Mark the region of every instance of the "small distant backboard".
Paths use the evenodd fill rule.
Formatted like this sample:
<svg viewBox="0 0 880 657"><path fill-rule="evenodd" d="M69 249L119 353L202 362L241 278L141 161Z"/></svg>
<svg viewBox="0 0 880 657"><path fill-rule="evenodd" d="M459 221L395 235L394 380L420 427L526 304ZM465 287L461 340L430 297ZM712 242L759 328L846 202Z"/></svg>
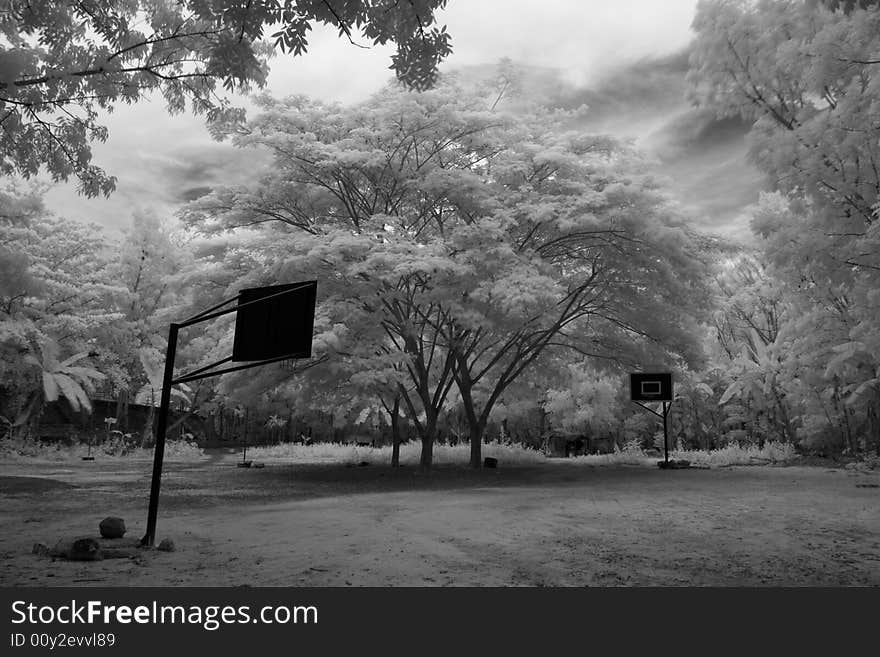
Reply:
<svg viewBox="0 0 880 657"><path fill-rule="evenodd" d="M238 300L238 306L289 290L292 291L261 303L257 303L237 311L232 358L233 362L266 360L286 356L293 358L309 358L311 354L316 298L317 281L306 282L245 289L241 290Z"/></svg>
<svg viewBox="0 0 880 657"><path fill-rule="evenodd" d="M669 401L673 401L673 388L672 373L630 373L631 400L640 402Z"/></svg>

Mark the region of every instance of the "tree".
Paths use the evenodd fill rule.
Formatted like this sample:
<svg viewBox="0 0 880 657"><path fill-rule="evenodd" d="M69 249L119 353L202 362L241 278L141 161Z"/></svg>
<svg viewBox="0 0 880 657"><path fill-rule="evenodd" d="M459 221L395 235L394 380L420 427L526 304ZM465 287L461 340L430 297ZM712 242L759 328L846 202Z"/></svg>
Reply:
<svg viewBox="0 0 880 657"><path fill-rule="evenodd" d="M164 372L160 353L154 348L144 347L137 352L147 381L137 392L134 397L135 403L148 406L149 410L141 436L141 447L152 441L155 410L160 404ZM193 391L187 384L178 384L170 389L170 398L192 407L193 399L189 394ZM180 422L176 422L171 428L175 427Z"/></svg>
<svg viewBox="0 0 880 657"><path fill-rule="evenodd" d="M120 288L112 283L108 271L109 260L101 228L94 224L85 224L55 217L46 212L41 203L41 190L37 189L23 194L13 191L10 195L34 204L28 212L0 218L0 240L5 245L6 258L14 259L9 267L23 266L16 277L4 281L5 292L0 304L4 311L4 318L33 322L40 331L61 344L68 342L85 344L102 327L118 319L119 315L108 301Z"/></svg>
<svg viewBox="0 0 880 657"><path fill-rule="evenodd" d="M880 4L873 2L794 2L714 0L700 3L693 27L697 33L689 75L695 101L723 116L739 115L752 121L750 154L777 193L764 195L755 210L752 228L761 240L769 274L777 279L792 313L779 327L772 350L778 354L785 388L807 441L831 434L836 448L843 446L855 451L880 444L880 377L880 362L874 338L879 319L876 291L880 285L880 222L880 144L875 137L880 114Z"/></svg>
<svg viewBox="0 0 880 657"><path fill-rule="evenodd" d="M148 370L139 356L144 349L159 351L165 350L163 340L168 322L174 319L179 305L185 303L192 271L192 258L188 257L187 248L173 234L168 224L150 212L134 212L130 226L120 239L111 243L113 251L107 270L107 276L122 288L112 301L121 314L112 331L100 336L98 350L115 365L112 377L113 391L117 396L117 414L118 428L128 431L127 417L128 403L145 383L149 383Z"/></svg>
<svg viewBox="0 0 880 657"><path fill-rule="evenodd" d="M617 420L620 386L619 377L609 376L596 370L587 362L569 364L566 372L560 372L560 383L565 384L548 391L545 407L556 425L560 427L564 432L575 435L608 433Z"/></svg>
<svg viewBox="0 0 880 657"><path fill-rule="evenodd" d="M428 468L441 411L455 387L468 417L473 465L480 466L480 445L493 408L503 393L548 349L577 349L585 355L615 360L697 358L690 333L702 295L700 261L688 254L688 229L678 224L635 153L608 137L582 136L559 129L575 115L566 112L502 113L495 87L466 88L451 77L421 95L390 87L359 107L347 108L296 98L283 101L260 99L265 112L238 134L238 145L263 145L276 153L275 167L253 188L220 189L190 205L182 215L188 226L211 235L232 230L247 238L254 261L265 263L249 280L285 280L287 272L318 278L322 321L334 336L332 352L363 372L379 359L389 359L398 375L388 377L406 412L422 439L422 465Z"/></svg>
<svg viewBox="0 0 880 657"><path fill-rule="evenodd" d="M85 393L90 390L90 380L118 374L113 362L99 346L123 315L116 311L115 297L121 290L108 277L108 255L98 227L67 221L49 215L42 206L40 188L24 192L8 187L0 196L8 201L0 218L0 240L6 248L0 253L0 265L15 272L0 285L0 349L5 380L0 386L0 414L16 417L24 412L31 420L45 398L56 399L59 389L75 408L89 405ZM87 354L90 362L73 365L73 361L65 363L64 367L96 369L102 373L83 381L60 368L57 353ZM28 375L35 363L49 378ZM83 372L73 369L75 376Z"/></svg>
<svg viewBox="0 0 880 657"><path fill-rule="evenodd" d="M878 310L877 277L869 270L840 266L836 256L840 253L822 226L825 220L812 216L817 210L808 203L775 195L764 195L756 210L754 224L765 236L767 257L776 276L780 278L791 308L788 320L781 327L777 342L784 359L787 386L791 398L797 400L798 419L802 427L799 431L807 446L822 451L846 449L856 452L880 447L880 383L880 344L877 340ZM868 237L877 232L873 226L866 231Z"/></svg>
<svg viewBox="0 0 880 657"><path fill-rule="evenodd" d="M638 154L606 138L560 133L534 115L521 125L529 133L509 135L509 147L492 160L492 176L498 184L492 219L504 227L502 232L490 224L481 236L471 228L462 231L471 249L466 251L473 273L467 284L473 289L444 330L455 359L454 375L471 431L471 464L478 468L481 460L480 444L494 406L506 389L548 350L566 350L596 360L619 365L650 362L671 362L680 357L695 364L700 358L694 339L699 299L705 298L704 270L688 231L667 209L651 178L645 175Z"/></svg>
<svg viewBox="0 0 880 657"><path fill-rule="evenodd" d="M714 0L701 2L692 28L697 32L688 75L694 101L722 116L738 115L754 122L750 135L751 156L780 192L808 196L837 237L857 237L859 225L873 221L877 198L880 144L873 138L878 115L876 99L880 91L880 60L875 55L880 47L880 5L875 4L845 12L795 0L747 2L740 0Z"/></svg>
<svg viewBox="0 0 880 657"><path fill-rule="evenodd" d="M266 423L265 426L270 430L270 435L277 443L281 443L281 438L284 426L287 424L287 420L277 415L273 414Z"/></svg>
<svg viewBox="0 0 880 657"><path fill-rule="evenodd" d="M451 51L448 33L434 24L434 12L446 5L446 0L420 0L400 3L389 0L186 0L182 2L134 0L120 3L107 0L86 0L60 3L49 0L4 0L0 13L0 154L0 173L34 176L44 164L55 181L78 177L80 191L87 196L111 193L116 179L91 162L90 142L107 140L107 129L99 124L99 111L111 111L119 103L131 104L158 90L163 95L170 113L179 113L188 105L215 127L242 119L243 113L218 94L218 83L227 91L245 91L265 83L269 57L276 48L299 56L308 49L308 33L315 24L331 25L353 43L359 32L374 44L397 43L391 66L401 81L418 89L432 84L438 63Z"/></svg>
<svg viewBox="0 0 880 657"><path fill-rule="evenodd" d="M749 428L746 435L757 436L760 443L766 438L796 442L796 430L792 415L792 405L786 394L785 351L780 335L789 320L790 303L783 285L779 280L770 274L762 260L746 252L719 264L716 282L720 297L714 320L714 334L722 353L717 354L713 364L727 372L719 405L727 405L728 412L727 424L736 432L744 422Z"/></svg>

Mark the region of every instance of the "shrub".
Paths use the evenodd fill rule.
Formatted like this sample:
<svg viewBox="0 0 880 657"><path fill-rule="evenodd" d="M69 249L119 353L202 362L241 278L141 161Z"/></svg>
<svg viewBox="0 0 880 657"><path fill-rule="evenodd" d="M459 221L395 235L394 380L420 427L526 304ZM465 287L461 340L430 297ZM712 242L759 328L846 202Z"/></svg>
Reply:
<svg viewBox="0 0 880 657"><path fill-rule="evenodd" d="M148 460L153 458L153 450L149 448L139 448L122 436L115 436L107 440L93 444L90 451L87 443L80 443L70 446L58 442L48 443L31 439L9 438L0 440L0 458L9 461L27 460L64 461L74 461L90 454L98 459L115 459L126 458ZM204 452L194 441L180 440L167 440L164 459L172 461L184 461L197 460L204 456Z"/></svg>
<svg viewBox="0 0 880 657"><path fill-rule="evenodd" d="M755 445L744 445L737 443L732 443L724 447L708 451L702 450L675 450L670 453L670 458L677 460L688 460L694 465L714 467L737 465L749 465L788 462L798 457L793 445L789 443L767 442L762 448Z"/></svg>
<svg viewBox="0 0 880 657"><path fill-rule="evenodd" d="M375 447L362 447L341 443L317 443L312 445L290 444L248 448L248 457L257 460L280 460L296 463L355 463L366 462L377 465L391 463L392 446ZM491 442L483 445L483 456L497 458L501 463L515 464L542 463L546 461L545 455L538 450L510 443ZM470 447L466 444L455 445L435 444L433 451L433 463L437 465L466 465L470 458ZM400 464L405 465L417 465L420 459L421 445L417 440L400 445Z"/></svg>
<svg viewBox="0 0 880 657"><path fill-rule="evenodd" d="M574 457L571 461L576 464L596 466L603 465L646 465L655 461L642 449L640 439L636 438L632 438L625 443L623 448L616 447L614 452L606 454L593 454Z"/></svg>

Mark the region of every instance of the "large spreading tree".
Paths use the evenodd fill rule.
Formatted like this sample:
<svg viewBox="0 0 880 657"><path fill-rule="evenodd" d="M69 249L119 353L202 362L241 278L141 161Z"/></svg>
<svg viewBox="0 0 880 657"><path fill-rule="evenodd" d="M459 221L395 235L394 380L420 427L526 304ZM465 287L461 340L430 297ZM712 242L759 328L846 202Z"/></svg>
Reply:
<svg viewBox="0 0 880 657"><path fill-rule="evenodd" d="M319 335L333 353L329 366L359 372L381 370L381 379L415 425L423 443L422 466L429 466L440 413L454 392L469 423L473 466L480 466L480 446L492 411L505 391L548 351L563 349L610 364L667 364L700 358L692 333L704 298L704 269L686 227L676 217L636 152L609 137L582 135L564 128L571 115L563 112L505 113L491 87L467 87L452 79L442 80L435 89L416 94L391 85L367 102L349 108L301 99L261 99L263 113L236 137L238 145L268 148L276 155L274 165L255 187L218 189L191 205L182 216L189 227L208 234L237 233L265 266L247 274L247 284L314 277L320 281Z"/></svg>

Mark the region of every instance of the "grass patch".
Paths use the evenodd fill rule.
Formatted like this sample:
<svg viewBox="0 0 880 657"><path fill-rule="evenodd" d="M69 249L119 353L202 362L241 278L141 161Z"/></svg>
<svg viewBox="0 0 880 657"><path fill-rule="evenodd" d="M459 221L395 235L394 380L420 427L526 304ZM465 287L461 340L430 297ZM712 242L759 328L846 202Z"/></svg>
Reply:
<svg viewBox="0 0 880 657"><path fill-rule="evenodd" d="M799 457L795 449L790 443L765 443L764 446L732 444L715 450L688 450L678 449L669 451L670 460L685 460L696 466L707 467L722 467L738 465L750 465L773 464L793 461ZM654 465L660 458L651 456L641 449L632 445L628 445L624 448L608 454L580 456L570 460L576 463L598 466L605 465Z"/></svg>
<svg viewBox="0 0 880 657"><path fill-rule="evenodd" d="M652 465L656 462L656 458L650 456L641 449L626 448L617 450L611 453L603 454L592 454L573 457L565 460L577 465L600 466L629 465Z"/></svg>
<svg viewBox="0 0 880 657"><path fill-rule="evenodd" d="M732 444L725 447L709 451L701 450L675 450L670 453L670 457L677 460L684 459L695 465L713 467L721 467L739 465L773 464L787 462L797 459L798 455L793 444L770 442L763 446Z"/></svg>
<svg viewBox="0 0 880 657"><path fill-rule="evenodd" d="M341 443L320 443L311 445L289 444L248 448L248 457L258 461L278 460L293 463L313 463L354 464L365 462L375 465L389 464L391 460L391 446L374 448ZM549 459L543 452L515 444L492 442L483 445L482 456L498 458L500 465L541 464L549 461L574 465L599 466L633 465L638 466L655 466L657 459L631 443L608 454L587 455L568 458ZM670 458L690 461L694 465L716 467L778 463L796 459L797 455L792 444L768 443L762 448L752 445L743 446L735 444L711 451L691 450L670 450ZM468 465L470 457L469 444L451 445L439 444L434 446L433 461L436 465ZM400 446L400 463L404 465L418 465L422 446L417 442L409 442Z"/></svg>
<svg viewBox="0 0 880 657"><path fill-rule="evenodd" d="M375 447L377 448L339 443L320 443L309 445L289 444L248 448L247 457L257 461L279 460L292 463L319 463L354 464L365 462L375 465L386 465L391 462L392 446ZM493 457L498 459L501 464L533 464L546 462L547 458L542 452L514 444L492 442L483 445L482 453L484 457ZM436 444L433 449L433 464L438 465L468 465L470 458L470 445L454 445ZM400 465L419 465L422 444L414 441L400 445Z"/></svg>
<svg viewBox="0 0 880 657"><path fill-rule="evenodd" d="M391 446L371 447L340 443L317 443L312 445L292 444L248 447L247 458L256 461L313 464L357 464L386 465L391 463ZM535 465L549 462L588 466L654 466L658 459L631 443L613 453L550 459L541 451L511 443L491 442L483 445L482 456L497 458L500 465ZM771 464L793 461L798 457L791 444L768 443L763 447L733 444L712 451L690 450L670 450L670 459L690 461L694 465L706 467ZM0 458L8 462L35 460L59 462L80 460L89 453L87 444L68 446L34 441L5 439L0 441ZM120 439L112 439L92 446L91 455L100 460L118 459L149 460L153 458L153 449L132 447ZM433 450L433 463L438 466L447 465L467 466L471 457L468 444L453 445L437 444ZM165 459L171 461L197 461L204 457L204 451L193 442L181 440L169 440L166 444ZM400 464L410 466L419 465L421 445L417 440L400 445Z"/></svg>
<svg viewBox="0 0 880 657"><path fill-rule="evenodd" d="M0 441L0 459L8 462L27 461L35 460L57 462L78 461L89 455L99 460L119 459L142 460L153 460L153 449L134 447L120 439L112 439L93 445L90 451L88 444L82 443L70 446L59 443L44 443L39 441L7 438ZM182 440L168 440L165 447L164 458L170 461L195 461L203 458L204 452L195 442Z"/></svg>

